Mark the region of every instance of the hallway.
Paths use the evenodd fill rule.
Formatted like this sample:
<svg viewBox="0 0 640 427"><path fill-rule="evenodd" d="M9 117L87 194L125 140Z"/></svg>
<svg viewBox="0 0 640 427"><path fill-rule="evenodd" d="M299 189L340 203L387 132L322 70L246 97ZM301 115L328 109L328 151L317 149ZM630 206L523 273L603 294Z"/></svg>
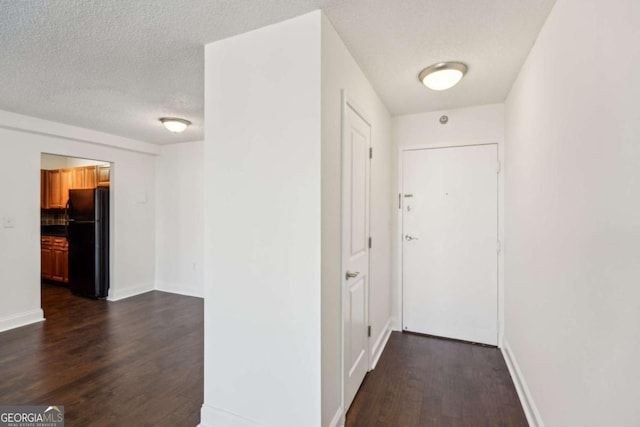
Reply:
<svg viewBox="0 0 640 427"><path fill-rule="evenodd" d="M528 425L505 362L499 349L407 333L393 332L376 368L367 375L347 415L346 427L377 427L488 426L505 426L512 427Z"/></svg>

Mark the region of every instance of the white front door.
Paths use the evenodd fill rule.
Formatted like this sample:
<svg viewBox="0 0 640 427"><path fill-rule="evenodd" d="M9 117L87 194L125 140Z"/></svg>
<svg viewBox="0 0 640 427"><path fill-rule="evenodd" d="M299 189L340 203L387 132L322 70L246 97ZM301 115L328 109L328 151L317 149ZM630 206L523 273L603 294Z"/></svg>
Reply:
<svg viewBox="0 0 640 427"><path fill-rule="evenodd" d="M368 299L369 277L369 175L370 166L369 155L371 133L370 126L350 105L345 104L343 121L343 163L342 179L343 183L342 208L342 273L343 346L344 390L345 412L349 407L368 370Z"/></svg>
<svg viewBox="0 0 640 427"><path fill-rule="evenodd" d="M497 267L498 212L497 207L497 145L482 145L403 151L402 207L403 211L402 255L403 263L403 330L493 345L497 345Z"/></svg>

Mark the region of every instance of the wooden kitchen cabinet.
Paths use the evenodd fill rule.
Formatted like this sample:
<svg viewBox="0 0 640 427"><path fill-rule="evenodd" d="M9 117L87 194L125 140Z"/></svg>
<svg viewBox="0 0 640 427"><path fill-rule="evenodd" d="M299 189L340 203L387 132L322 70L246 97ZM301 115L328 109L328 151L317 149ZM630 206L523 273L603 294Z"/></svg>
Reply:
<svg viewBox="0 0 640 427"><path fill-rule="evenodd" d="M41 209L47 209L49 208L48 203L48 199L47 195L48 189L48 171L46 170L41 170L40 176L41 190Z"/></svg>
<svg viewBox="0 0 640 427"><path fill-rule="evenodd" d="M64 283L68 283L68 243L65 237L47 236L41 236L41 278Z"/></svg>
<svg viewBox="0 0 640 427"><path fill-rule="evenodd" d="M68 199L68 192L72 183L73 173L71 169L61 169L57 170L47 170L47 200L46 205L48 209L64 209Z"/></svg>
<svg viewBox="0 0 640 427"><path fill-rule="evenodd" d="M84 167L82 172L83 176L83 188L96 188L98 183L97 176L97 166L87 166L89 167Z"/></svg>
<svg viewBox="0 0 640 427"><path fill-rule="evenodd" d="M71 173L70 180L70 184L69 189L89 189L96 188L97 184L96 166L87 166L85 167L79 167L68 169Z"/></svg>
<svg viewBox="0 0 640 427"><path fill-rule="evenodd" d="M109 187L110 185L110 165L98 165L97 168L97 186L104 187Z"/></svg>
<svg viewBox="0 0 640 427"><path fill-rule="evenodd" d="M47 236L41 236L41 275L43 279L52 279L52 250L51 237Z"/></svg>
<svg viewBox="0 0 640 427"><path fill-rule="evenodd" d="M92 189L98 186L97 166L82 167L53 170L41 170L41 209L65 209L69 196L69 190L76 189Z"/></svg>
<svg viewBox="0 0 640 427"><path fill-rule="evenodd" d="M52 242L52 272L51 274L52 280L60 282L68 282L68 247L67 240L62 237L53 237Z"/></svg>
<svg viewBox="0 0 640 427"><path fill-rule="evenodd" d="M60 169L60 198L57 202L57 206L61 208L65 208L68 200L69 195L69 191L72 187L72 182L74 171L70 169Z"/></svg>
<svg viewBox="0 0 640 427"><path fill-rule="evenodd" d="M65 207L61 204L62 194L62 186L61 177L62 175L61 170L48 170L47 173L47 207L50 209L59 209Z"/></svg>
<svg viewBox="0 0 640 427"><path fill-rule="evenodd" d="M74 169L67 169L68 173L69 173L68 177L69 183L68 189L74 189L83 188L84 182L84 170L82 169L78 170Z"/></svg>

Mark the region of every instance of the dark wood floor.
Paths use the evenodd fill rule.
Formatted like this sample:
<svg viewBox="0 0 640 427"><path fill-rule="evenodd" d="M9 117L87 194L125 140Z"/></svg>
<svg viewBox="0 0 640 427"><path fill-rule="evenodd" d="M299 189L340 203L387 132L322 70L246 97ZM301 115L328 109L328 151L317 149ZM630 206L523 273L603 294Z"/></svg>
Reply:
<svg viewBox="0 0 640 427"><path fill-rule="evenodd" d="M66 288L43 284L43 306L47 321L0 333L0 404L64 405L66 426L197 426L203 396L203 300L155 291L117 302L98 301L72 296ZM347 415L346 427L474 426L507 427L528 426L504 361L498 349L404 333L394 332L375 370L368 374Z"/></svg>
<svg viewBox="0 0 640 427"><path fill-rule="evenodd" d="M43 307L47 321L0 333L0 405L64 405L66 426L196 426L200 420L199 413L203 398L203 303L201 299L154 291L117 302L98 301L72 296L66 288L43 284Z"/></svg>
<svg viewBox="0 0 640 427"><path fill-rule="evenodd" d="M367 375L347 415L346 427L398 427L431 426L515 427L528 425L511 378L499 349L399 332L393 332L375 370Z"/></svg>

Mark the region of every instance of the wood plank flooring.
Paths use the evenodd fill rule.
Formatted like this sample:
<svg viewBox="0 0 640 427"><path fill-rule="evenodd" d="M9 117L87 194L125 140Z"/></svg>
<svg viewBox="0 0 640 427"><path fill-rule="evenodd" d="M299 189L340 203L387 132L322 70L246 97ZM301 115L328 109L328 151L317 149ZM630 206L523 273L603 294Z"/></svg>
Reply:
<svg viewBox="0 0 640 427"><path fill-rule="evenodd" d="M154 291L117 302L97 301L74 296L65 288L43 284L43 307L47 321L0 333L0 404L64 405L66 426L196 426L200 420L199 412L203 399L203 303L201 299Z"/></svg>
<svg viewBox="0 0 640 427"><path fill-rule="evenodd" d="M155 291L117 302L98 301L72 296L66 288L43 284L43 305L47 321L0 333L0 404L64 405L66 426L197 426L203 396L203 300ZM394 332L375 370L368 374L347 415L346 427L481 426L504 427L528 426L504 361L498 349L404 333Z"/></svg>
<svg viewBox="0 0 640 427"><path fill-rule="evenodd" d="M515 427L528 425L507 367L499 349L460 342L400 332L393 332L376 368L367 375L347 415L346 427L405 427L432 426Z"/></svg>

